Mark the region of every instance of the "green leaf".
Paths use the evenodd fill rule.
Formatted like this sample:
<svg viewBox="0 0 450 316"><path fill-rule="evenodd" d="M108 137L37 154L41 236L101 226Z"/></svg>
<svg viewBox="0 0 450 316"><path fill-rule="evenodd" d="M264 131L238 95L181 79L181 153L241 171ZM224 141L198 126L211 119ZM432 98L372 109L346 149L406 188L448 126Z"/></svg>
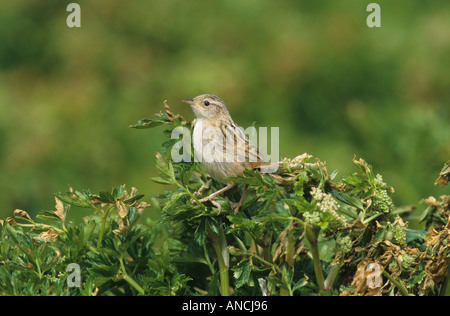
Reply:
<svg viewBox="0 0 450 316"><path fill-rule="evenodd" d="M194 239L196 243L200 246L204 246L207 239L207 232L204 220L203 219L201 223L200 223L195 231L194 235Z"/></svg>
<svg viewBox="0 0 450 316"><path fill-rule="evenodd" d="M42 210L35 216L38 218L43 220L50 221L54 220L57 221L61 221L61 219L54 211Z"/></svg>
<svg viewBox="0 0 450 316"><path fill-rule="evenodd" d="M302 172L298 174L297 180L294 185L294 190L295 194L299 196L303 196L304 192L304 185L307 180L308 180L308 176L306 171L302 171Z"/></svg>
<svg viewBox="0 0 450 316"><path fill-rule="evenodd" d="M177 202L187 194L187 193L183 191L181 192L176 192L171 194L169 200L164 206L162 210L162 212L164 212L170 208Z"/></svg>
<svg viewBox="0 0 450 316"><path fill-rule="evenodd" d="M335 248L336 243L334 238L322 238L324 239L319 239L319 256L321 260L327 262L331 262L335 254L335 252L336 246Z"/></svg>
<svg viewBox="0 0 450 316"><path fill-rule="evenodd" d="M251 219L262 223L275 222L283 222L290 221L292 220L292 216L290 214L282 213L271 212L263 215L255 216Z"/></svg>
<svg viewBox="0 0 450 316"><path fill-rule="evenodd" d="M178 169L179 178L184 186L187 186L189 183L193 172L195 167L195 164L191 163L179 163L178 166L177 171Z"/></svg>
<svg viewBox="0 0 450 316"><path fill-rule="evenodd" d="M294 206L302 213L310 211L313 211L315 208L315 206L309 202L301 195L292 194L290 198L283 199L282 202L287 204L288 205Z"/></svg>
<svg viewBox="0 0 450 316"><path fill-rule="evenodd" d="M156 167L160 175L160 177L155 179L157 180L155 181L161 181L158 183L171 184L178 185L178 183L175 177L175 175L172 163L170 161L166 161L159 153L157 153L156 158Z"/></svg>
<svg viewBox="0 0 450 316"><path fill-rule="evenodd" d="M425 270L418 269L418 270L412 273L411 277L408 281L408 283L411 288L422 281L426 275L427 274Z"/></svg>
<svg viewBox="0 0 450 316"><path fill-rule="evenodd" d="M93 235L96 225L95 221L91 220L90 219L86 225L85 224L83 236L84 236L84 241L87 242L91 240L92 240Z"/></svg>
<svg viewBox="0 0 450 316"><path fill-rule="evenodd" d="M161 177L154 177L150 179L152 180L152 181L159 184L169 185L173 185L174 184L172 180L169 179L165 179Z"/></svg>
<svg viewBox="0 0 450 316"><path fill-rule="evenodd" d="M121 185L121 186L116 187L112 189L111 195L113 198L114 199L118 199L122 197L125 191L125 185Z"/></svg>
<svg viewBox="0 0 450 316"><path fill-rule="evenodd" d="M234 278L236 279L236 283L235 284L236 288L239 288L248 283L248 282L250 278L252 268L248 260L244 260L240 262L239 262L237 266L233 268L232 269Z"/></svg>
<svg viewBox="0 0 450 316"><path fill-rule="evenodd" d="M405 229L406 237L406 243L408 243L415 240L425 239L425 234L426 236L427 232L428 231L418 230Z"/></svg>
<svg viewBox="0 0 450 316"><path fill-rule="evenodd" d="M56 193L55 196L62 201L68 204L84 208L94 208L94 207L91 203L91 195L89 191L88 190L87 190L80 191L72 191L74 192L69 191L65 193Z"/></svg>
<svg viewBox="0 0 450 316"><path fill-rule="evenodd" d="M335 190L331 192L331 195L339 201L346 204L354 207L362 211L365 211L364 206L359 197L353 194L343 192Z"/></svg>
<svg viewBox="0 0 450 316"><path fill-rule="evenodd" d="M114 203L115 201L115 200L112 194L106 191L100 191L98 196L98 200L103 203Z"/></svg>
<svg viewBox="0 0 450 316"><path fill-rule="evenodd" d="M307 285L308 284L308 280L305 278L301 278L300 280L295 283L292 289L292 293L293 292Z"/></svg>
<svg viewBox="0 0 450 316"><path fill-rule="evenodd" d="M139 200L145 196L144 194L138 194L130 198L123 201L126 204L130 204L134 203L134 202Z"/></svg>
<svg viewBox="0 0 450 316"><path fill-rule="evenodd" d="M177 139L169 139L169 140L163 143L159 150L160 153L164 154L171 151L173 146L181 140Z"/></svg>

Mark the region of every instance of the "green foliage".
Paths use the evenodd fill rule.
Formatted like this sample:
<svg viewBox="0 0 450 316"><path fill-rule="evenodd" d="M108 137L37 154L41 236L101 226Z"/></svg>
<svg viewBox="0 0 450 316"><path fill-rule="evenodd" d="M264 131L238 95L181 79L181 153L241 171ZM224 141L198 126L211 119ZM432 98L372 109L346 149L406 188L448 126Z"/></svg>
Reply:
<svg viewBox="0 0 450 316"><path fill-rule="evenodd" d="M429 231L411 230L392 201L393 188L384 182L363 159L352 160L357 171L336 181L337 171L329 174L325 163L307 154L281 160L277 172L268 174L251 169L232 179L238 185L215 200L223 208L220 213L214 204L207 202L201 203L199 199L223 187L206 175L198 163L172 162L169 155L175 142L165 141L156 156L156 166L159 176L152 179L157 183L169 186L169 190L154 196L158 201L161 217L156 221L140 222L141 215L149 205L134 187L130 192L123 186L95 194L70 188L68 192L56 194L56 210L39 212L35 221L25 211L16 210L15 215L0 222L0 293L7 295L339 295L434 295L448 291L447 275L450 252L449 197L425 200L429 205L423 216ZM175 115L167 108L154 119L140 120L133 128L167 127L164 133L169 139L172 129L179 126L190 128L190 124L179 115ZM72 207L91 209L92 213L77 225L67 220L67 214ZM81 285L69 287L72 275L67 268L73 262L81 267ZM379 284L369 282L367 268L374 264L378 269ZM249 187L239 212L235 213L231 202L239 200L245 185Z"/></svg>
<svg viewBox="0 0 450 316"><path fill-rule="evenodd" d="M191 278L179 273L175 265L169 259L171 250L166 242L154 247L161 233L160 225L154 223L138 224L139 217L148 204L139 200L143 197L134 187L129 194L123 185L109 191L103 191L98 194L91 194L87 191L76 191L72 189L65 193L56 194L56 211L42 211L37 216L40 221L33 221L25 211L16 210L14 216L1 221L0 230L0 293L4 295L127 295L140 294L163 295L182 295L190 292L186 284ZM87 208L93 211L79 226L65 219L67 214L72 206ZM68 286L72 271L67 269L72 262L81 266L81 286Z"/></svg>

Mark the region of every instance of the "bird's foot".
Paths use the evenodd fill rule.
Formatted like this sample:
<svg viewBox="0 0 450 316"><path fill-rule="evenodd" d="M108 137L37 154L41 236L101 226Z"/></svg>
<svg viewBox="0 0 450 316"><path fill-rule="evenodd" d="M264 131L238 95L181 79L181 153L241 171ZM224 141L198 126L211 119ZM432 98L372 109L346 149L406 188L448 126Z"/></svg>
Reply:
<svg viewBox="0 0 450 316"><path fill-rule="evenodd" d="M228 185L221 189L213 193L206 197L199 200L200 203L203 203L208 201L218 208L218 214L220 214L222 209L220 204L215 201L214 200L215 197L224 192L230 189L235 185L233 184L228 184Z"/></svg>

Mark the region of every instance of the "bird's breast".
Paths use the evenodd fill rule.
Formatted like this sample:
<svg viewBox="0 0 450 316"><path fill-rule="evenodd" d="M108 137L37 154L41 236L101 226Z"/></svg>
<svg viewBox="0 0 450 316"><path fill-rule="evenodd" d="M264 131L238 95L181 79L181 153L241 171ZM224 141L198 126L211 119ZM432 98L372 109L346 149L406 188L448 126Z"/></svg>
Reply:
<svg viewBox="0 0 450 316"><path fill-rule="evenodd" d="M196 121L194 125L193 135L193 139L194 155L196 161L202 161L202 155L203 149L202 151L203 145L203 131L202 133L203 127L203 120L201 119L196 119Z"/></svg>

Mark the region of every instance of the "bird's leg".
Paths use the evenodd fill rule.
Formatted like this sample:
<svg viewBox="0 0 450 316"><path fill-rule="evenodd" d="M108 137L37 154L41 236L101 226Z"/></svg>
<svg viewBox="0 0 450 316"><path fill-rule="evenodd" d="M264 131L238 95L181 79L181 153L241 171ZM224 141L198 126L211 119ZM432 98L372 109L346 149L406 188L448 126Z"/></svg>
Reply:
<svg viewBox="0 0 450 316"><path fill-rule="evenodd" d="M214 200L210 200L210 201L213 205L217 207L218 211L217 215L219 215L221 212L221 205L215 201Z"/></svg>
<svg viewBox="0 0 450 316"><path fill-rule="evenodd" d="M246 184L243 191L242 195L238 203L233 202L226 198L227 200L230 204L234 210L235 215L236 214L240 208L242 204L247 191L249 185L247 184Z"/></svg>
<svg viewBox="0 0 450 316"><path fill-rule="evenodd" d="M221 209L221 207L217 202L213 201L214 198L220 194L230 189L234 186L234 183L232 183L228 184L223 188L213 193L206 197L199 200L199 202L204 202L209 201L218 208L218 211L220 215Z"/></svg>
<svg viewBox="0 0 450 316"><path fill-rule="evenodd" d="M234 186L234 183L232 183L228 184L223 188L213 193L206 197L199 200L201 202L211 201L214 198L220 194L230 189Z"/></svg>
<svg viewBox="0 0 450 316"><path fill-rule="evenodd" d="M243 191L241 198L237 205L235 206L234 211L235 215L237 213L242 204L248 188L249 184L246 184Z"/></svg>

